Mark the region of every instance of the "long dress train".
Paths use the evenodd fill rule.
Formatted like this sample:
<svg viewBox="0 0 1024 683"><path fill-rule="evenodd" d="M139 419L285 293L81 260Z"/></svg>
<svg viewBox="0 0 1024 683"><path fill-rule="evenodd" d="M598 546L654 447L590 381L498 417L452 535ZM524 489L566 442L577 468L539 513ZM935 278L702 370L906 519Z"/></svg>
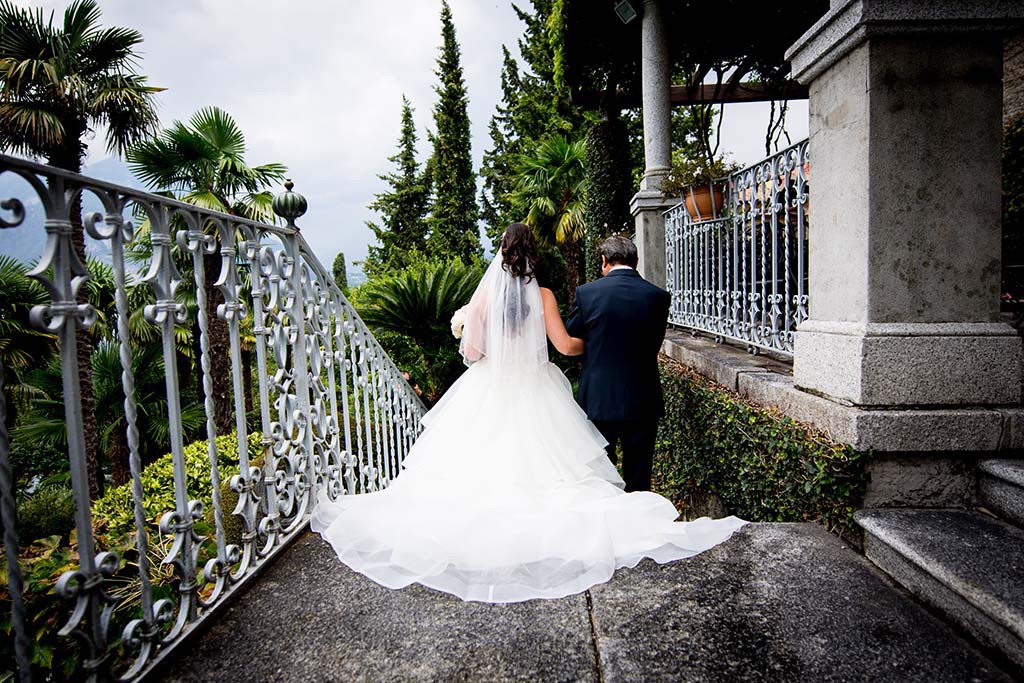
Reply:
<svg viewBox="0 0 1024 683"><path fill-rule="evenodd" d="M398 589L414 582L470 600L502 603L571 595L608 580L617 568L634 566L645 556L662 563L692 556L725 541L744 522L734 517L677 522L678 513L670 501L652 492L623 492L623 482L605 452L606 441L575 402L567 378L539 352L535 338L524 356L520 337L536 338L540 299L526 285L517 304L497 295L492 265L481 286L492 301L467 322L466 337L472 338L474 324L488 331L478 344L487 353L467 370L423 420L425 428L404 461L404 469L385 490L322 502L314 511L310 527L330 543L343 563L385 586ZM495 316L510 309L527 322L504 316L516 329L495 330Z"/></svg>

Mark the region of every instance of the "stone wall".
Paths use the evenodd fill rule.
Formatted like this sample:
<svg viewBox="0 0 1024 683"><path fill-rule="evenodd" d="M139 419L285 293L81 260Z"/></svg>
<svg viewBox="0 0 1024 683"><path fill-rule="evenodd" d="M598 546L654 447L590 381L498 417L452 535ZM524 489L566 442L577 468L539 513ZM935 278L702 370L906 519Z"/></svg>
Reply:
<svg viewBox="0 0 1024 683"><path fill-rule="evenodd" d="M1024 116L1024 30L1006 38L1004 45L1004 85L1003 120L1004 126L1011 121Z"/></svg>

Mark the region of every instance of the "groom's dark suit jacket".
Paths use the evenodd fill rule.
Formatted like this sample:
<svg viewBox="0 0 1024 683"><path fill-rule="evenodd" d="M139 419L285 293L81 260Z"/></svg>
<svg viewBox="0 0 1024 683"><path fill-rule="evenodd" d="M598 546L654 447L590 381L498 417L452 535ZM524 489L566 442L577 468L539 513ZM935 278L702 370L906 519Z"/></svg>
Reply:
<svg viewBox="0 0 1024 683"><path fill-rule="evenodd" d="M657 358L665 333L671 298L668 292L646 281L633 269L618 269L599 279L578 288L567 328L569 335L585 339L581 378L577 400L592 421L627 421L656 419L664 413Z"/></svg>

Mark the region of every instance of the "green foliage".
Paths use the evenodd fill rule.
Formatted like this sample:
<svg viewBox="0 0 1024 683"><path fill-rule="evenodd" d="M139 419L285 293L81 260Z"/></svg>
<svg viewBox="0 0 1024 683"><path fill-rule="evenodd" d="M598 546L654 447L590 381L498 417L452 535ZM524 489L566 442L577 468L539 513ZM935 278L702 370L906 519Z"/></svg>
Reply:
<svg viewBox="0 0 1024 683"><path fill-rule="evenodd" d="M489 125L491 148L485 151L480 173L484 183L480 193L481 218L485 224L485 231L495 250L506 227L516 220L516 213L510 199L515 179L514 168L516 161L523 151L524 140L513 127L512 114L518 105L522 85L518 65L506 46L502 46L503 54L503 65L501 74L502 100L498 105Z"/></svg>
<svg viewBox="0 0 1024 683"><path fill-rule="evenodd" d="M409 366L422 368L424 375L416 379L430 401L438 398L464 369L458 351L458 341L453 338L450 329L450 318L456 310L467 303L483 275L483 268L478 264L466 265L456 259L449 262L432 261L416 264L391 276L372 281L360 288L356 304L362 317L376 334L384 332L378 338L389 353L393 352L398 366L412 373Z"/></svg>
<svg viewBox="0 0 1024 683"><path fill-rule="evenodd" d="M702 156L687 156L684 152L674 151L672 157L672 168L665 180L662 188L666 196L677 196L689 185L705 185L713 181L723 179L740 168L735 162L729 162L722 156L717 156L709 160Z"/></svg>
<svg viewBox="0 0 1024 683"><path fill-rule="evenodd" d="M687 498L697 493L715 494L732 513L751 521L819 521L830 529L846 534L854 533L853 513L859 508L868 480L865 465L866 454L830 440L825 436L771 410L746 403L736 395L712 383L676 362L662 361L662 377L667 409L659 430L655 462L655 478L658 490L685 509Z"/></svg>
<svg viewBox="0 0 1024 683"><path fill-rule="evenodd" d="M276 218L271 208L272 194L266 187L283 179L287 168L278 162L251 167L244 159L246 146L244 134L231 115L217 107L206 107L195 113L187 124L177 121L154 138L143 141L130 150L128 157L129 166L135 175L153 189L169 192L182 201L204 208L236 215L263 222L274 222Z"/></svg>
<svg viewBox="0 0 1024 683"><path fill-rule="evenodd" d="M436 72L440 84L435 88L438 98L434 111L435 133L431 136L433 155L430 164L434 194L431 206L430 231L428 246L432 256L443 259L458 258L468 265L481 254L477 224L476 184L471 155L470 123L467 109L468 101L460 59L460 51L449 5L443 0L441 12L443 42Z"/></svg>
<svg viewBox="0 0 1024 683"><path fill-rule="evenodd" d="M84 136L94 128L103 128L109 152L121 154L133 143L151 132L158 121L153 95L163 89L150 86L136 70L142 36L135 30L119 27L99 27L101 12L95 0L74 0L65 10L62 24L46 21L42 10L0 2L0 94L0 148L45 157L58 166L77 171L85 149Z"/></svg>
<svg viewBox="0 0 1024 683"><path fill-rule="evenodd" d="M29 621L28 626L30 645L29 657L33 680L72 680L78 661L78 650L75 641L58 636L57 632L67 617L66 603L55 594L54 587L64 572L78 568L77 549L56 534L23 545L19 558L25 587L23 597ZM6 581L0 581L0 612L6 617L0 624L0 632L6 637L0 638L0 680L11 680L2 677L8 672L16 671L13 647L14 643L9 588ZM3 561L1 572L6 580L6 558L0 557ZM0 548L0 556L4 554Z"/></svg>
<svg viewBox="0 0 1024 683"><path fill-rule="evenodd" d="M348 285L346 263L344 252L339 252L336 256L332 264L332 275L335 282L342 291L347 294L348 290Z"/></svg>
<svg viewBox="0 0 1024 683"><path fill-rule="evenodd" d="M415 261L424 250L426 243L428 202L431 184L419 167L416 157L416 136L412 109L408 100L403 96L400 136L397 153L388 159L396 165L396 171L378 177L389 184L390 190L376 195L369 207L381 215L381 224L367 222L381 246L370 246L368 255L363 264L364 271L371 278L403 268Z"/></svg>
<svg viewBox="0 0 1024 683"><path fill-rule="evenodd" d="M53 536L66 538L74 526L75 507L71 489L62 485L43 485L31 494L24 497L19 502L17 509L17 527L19 542L26 545L36 540Z"/></svg>
<svg viewBox="0 0 1024 683"><path fill-rule="evenodd" d="M1020 320L1024 320L1024 117L1008 124L1004 131L1003 140L1002 174L1003 192L1003 280L1002 293L1003 309L1013 313Z"/></svg>
<svg viewBox="0 0 1024 683"><path fill-rule="evenodd" d="M578 242L583 236L585 193L584 169L585 159L585 147L583 141L571 141L556 135L545 140L531 153L523 156L518 166L516 186L512 198L513 205L525 214L524 222L532 227L539 241L547 245Z"/></svg>
<svg viewBox="0 0 1024 683"><path fill-rule="evenodd" d="M36 393L28 403L28 411L11 434L12 442L23 450L46 453L54 451L66 453L67 442L60 361L56 356L44 365L25 374ZM164 370L161 348L155 345L133 347L132 366L136 385L135 398L138 412L139 450L144 463L155 459L169 439ZM117 343L104 339L96 348L92 356L94 403L100 434L101 452L110 456L127 454L122 371ZM186 436L191 438L197 435L202 426L204 415L200 404L186 396L183 402L182 421ZM61 463L61 470L66 469L66 463ZM53 472L39 472L47 476ZM126 468L126 463L115 463Z"/></svg>
<svg viewBox="0 0 1024 683"><path fill-rule="evenodd" d="M543 140L554 135L580 137L587 123L583 114L568 101L568 91L555 83L557 53L562 42L552 0L531 0L528 7L513 6L519 18L525 25L524 33L518 44L524 69L503 45L504 62L501 76L502 98L490 122L491 148L485 152L480 173L484 180L481 196L482 217L489 237L494 244L510 222L523 219L522 212L514 206L511 198L516 180L516 168L522 156L538 147Z"/></svg>
<svg viewBox="0 0 1024 683"><path fill-rule="evenodd" d="M580 282L580 247L584 234L584 210L586 199L585 166L585 147L582 140L570 141L559 134L546 139L530 153L521 157L517 166L515 188L511 198L513 206L525 217L523 222L530 226L541 245L558 245L567 266L569 291L574 292Z"/></svg>
<svg viewBox="0 0 1024 683"><path fill-rule="evenodd" d="M166 454L146 467L141 478L145 516L155 534L160 515L175 509L172 454ZM134 523L133 500L129 483L107 490L102 498L94 502L92 508L95 524L113 537L134 533ZM212 503L212 492L207 444L205 440L191 443L183 449L186 477L186 486L190 499L199 499L208 510ZM220 480L225 483L233 475L238 473L237 437L232 433L217 437L216 442ZM261 433L249 433L249 459L254 461L261 456ZM230 509L224 509L225 515L230 514Z"/></svg>
<svg viewBox="0 0 1024 683"><path fill-rule="evenodd" d="M29 268L10 256L0 255L0 291L3 295L0 299L0 361L4 374L4 389L7 401L7 427L13 426L21 409L37 392L35 388L25 382L25 376L28 371L45 363L56 352L56 337L48 332L40 331L31 324L29 317L31 307L48 303L48 296L41 285L27 276Z"/></svg>
<svg viewBox="0 0 1024 683"><path fill-rule="evenodd" d="M75 532L67 533L73 524L62 516L74 511L64 488L44 486L19 505L19 531L25 533L19 560L24 574L27 611L31 619L29 631L34 637L30 653L34 680L69 680L75 678L79 652L73 640L58 636L57 632L67 615L67 605L54 592L55 583L65 571L77 568L77 537ZM93 533L97 548L116 552L122 560L121 566L106 584L108 592L118 601L111 624L111 633L119 633L129 618L138 616L139 560L135 545L134 504L129 484L108 489L104 496L93 503ZM162 564L173 538L158 531L159 516L174 509L173 458L168 454L146 467L141 478L149 548L150 579L156 599L176 599L176 577L172 567ZM229 544L240 538L241 522L231 513L237 497L227 486L230 477L238 472L236 436L232 433L216 438L226 536ZM206 441L197 441L184 447L186 484L190 499L199 499L207 511L212 509L212 489ZM0 629L7 637L0 639L0 672L13 669L13 644L11 620L0 621ZM257 464L262 453L261 434L249 434L249 458ZM0 582L0 613L10 615L10 599L5 582ZM197 524L197 532L211 537L214 532L212 518ZM215 550L209 542L200 549L199 564L203 564ZM37 533L44 535L32 541Z"/></svg>
<svg viewBox="0 0 1024 683"><path fill-rule="evenodd" d="M586 149L584 221L585 225L585 244L584 248L587 280L592 280L600 277L600 261L597 257L597 248L604 239L613 234L632 234L632 219L629 209L629 203L634 191L628 135L625 125L619 118L615 117L596 122L590 129L585 140Z"/></svg>
<svg viewBox="0 0 1024 683"><path fill-rule="evenodd" d="M68 457L66 449L57 447L43 448L28 445L16 440L12 440L10 446L10 463L15 482L15 490L21 491L30 490L40 482L66 474L69 468Z"/></svg>

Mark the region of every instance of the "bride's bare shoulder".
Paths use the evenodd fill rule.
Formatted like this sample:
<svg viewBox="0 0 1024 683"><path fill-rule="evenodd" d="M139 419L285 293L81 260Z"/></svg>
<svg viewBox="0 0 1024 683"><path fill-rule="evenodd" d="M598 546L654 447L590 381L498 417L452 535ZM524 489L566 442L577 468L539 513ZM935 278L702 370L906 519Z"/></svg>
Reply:
<svg viewBox="0 0 1024 683"><path fill-rule="evenodd" d="M543 299L552 301L556 301L555 295L551 289L544 287L539 287L539 290Z"/></svg>

